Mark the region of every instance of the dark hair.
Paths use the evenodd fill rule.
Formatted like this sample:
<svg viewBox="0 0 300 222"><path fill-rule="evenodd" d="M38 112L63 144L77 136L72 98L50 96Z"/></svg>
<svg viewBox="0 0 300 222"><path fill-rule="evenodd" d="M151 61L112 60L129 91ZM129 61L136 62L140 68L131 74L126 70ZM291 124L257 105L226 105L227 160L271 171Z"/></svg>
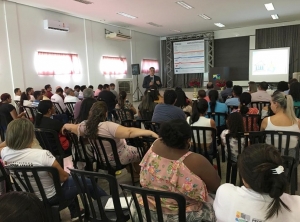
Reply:
<svg viewBox="0 0 300 222"><path fill-rule="evenodd" d="M94 103L90 110L90 112L88 118L86 122L86 129L85 133L86 137L92 139L96 139L98 136L98 127L99 123L104 122L106 119L106 114L108 109L106 103L102 101L98 101Z"/></svg>
<svg viewBox="0 0 300 222"><path fill-rule="evenodd" d="M240 104L240 113L243 115L247 114L249 110L248 106L247 106L251 101L251 94L247 92L243 92L240 96L239 98Z"/></svg>
<svg viewBox="0 0 300 222"><path fill-rule="evenodd" d="M288 83L284 81L279 81L281 82L278 82L277 86L277 90L283 92L289 89Z"/></svg>
<svg viewBox="0 0 300 222"><path fill-rule="evenodd" d="M36 100L41 94L41 91L35 91L33 95Z"/></svg>
<svg viewBox="0 0 300 222"><path fill-rule="evenodd" d="M213 113L215 112L216 102L218 101L219 95L217 90L210 90L209 92L209 96L208 94L210 100L210 104L209 102L211 112Z"/></svg>
<svg viewBox="0 0 300 222"><path fill-rule="evenodd" d="M239 97L242 93L242 91L243 91L241 86L237 85L236 85L234 86L233 87L233 91L235 95L235 96Z"/></svg>
<svg viewBox="0 0 300 222"><path fill-rule="evenodd" d="M49 84L45 85L44 89L45 88L46 91L48 88L51 88L51 86L52 85Z"/></svg>
<svg viewBox="0 0 300 222"><path fill-rule="evenodd" d="M32 87L28 87L26 90L26 94L29 95L29 93L33 88Z"/></svg>
<svg viewBox="0 0 300 222"><path fill-rule="evenodd" d="M151 90L151 94L152 92L154 96L154 100L159 100L159 98L160 94L157 86L156 85L152 85L148 88Z"/></svg>
<svg viewBox="0 0 300 222"><path fill-rule="evenodd" d="M80 85L80 91L84 92L82 91L87 88L86 85L82 85L81 87Z"/></svg>
<svg viewBox="0 0 300 222"><path fill-rule="evenodd" d="M299 81L295 78L293 78L289 80L289 84L291 84Z"/></svg>
<svg viewBox="0 0 300 222"><path fill-rule="evenodd" d="M268 88L268 83L264 81L260 83L259 84L260 88L263 90L267 90Z"/></svg>
<svg viewBox="0 0 300 222"><path fill-rule="evenodd" d="M125 101L127 94L125 91L122 91L119 93L118 104L121 109L124 109Z"/></svg>
<svg viewBox="0 0 300 222"><path fill-rule="evenodd" d="M94 98L86 98L82 101L79 113L77 119L76 118L76 123L81 123L83 121L88 119L89 113L92 106L97 100Z"/></svg>
<svg viewBox="0 0 300 222"><path fill-rule="evenodd" d="M110 86L115 86L115 84L114 83L110 83Z"/></svg>
<svg viewBox="0 0 300 222"><path fill-rule="evenodd" d="M78 85L75 85L74 88L75 89L79 89L82 88Z"/></svg>
<svg viewBox="0 0 300 222"><path fill-rule="evenodd" d="M214 87L213 83L209 82L208 84L207 82L207 89L213 89Z"/></svg>
<svg viewBox="0 0 300 222"><path fill-rule="evenodd" d="M295 103L296 102L300 102L300 84L299 82L295 82L290 85L289 95L291 95Z"/></svg>
<svg viewBox="0 0 300 222"><path fill-rule="evenodd" d="M188 105L187 100L186 102L187 97L185 93L182 89L183 88L177 87L175 89L176 96L177 94L177 99L174 105L178 107L182 107L181 108L186 106Z"/></svg>
<svg viewBox="0 0 300 222"><path fill-rule="evenodd" d="M66 90L70 88L67 86L63 89Z"/></svg>
<svg viewBox="0 0 300 222"><path fill-rule="evenodd" d="M228 88L232 88L233 84L234 83L230 80L226 81L226 87Z"/></svg>
<svg viewBox="0 0 300 222"><path fill-rule="evenodd" d="M193 102L192 110L192 114L190 118L190 124L191 124L198 121L200 116L200 114L205 114L208 108L208 102L204 99L200 99Z"/></svg>
<svg viewBox="0 0 300 222"><path fill-rule="evenodd" d="M87 88L93 89L94 88L93 85L89 85L89 87Z"/></svg>
<svg viewBox="0 0 300 222"><path fill-rule="evenodd" d="M251 189L259 193L267 193L273 200L268 206L268 211L265 218L267 220L278 214L282 206L289 211L291 210L288 207L280 198L284 192L286 188L287 184L287 178L285 174L273 174L271 170L283 165L281 155L273 145L263 144L254 144L244 149L244 150L238 159L238 166L241 175L244 181L249 185Z"/></svg>
<svg viewBox="0 0 300 222"><path fill-rule="evenodd" d="M199 90L198 93L198 97L201 98L205 98L206 97L206 93L205 90Z"/></svg>
<svg viewBox="0 0 300 222"><path fill-rule="evenodd" d="M45 208L43 204L36 195L28 192L17 192L13 191L0 196L0 222L20 222L18 221L26 222L46 222L48 221L46 212Z"/></svg>
<svg viewBox="0 0 300 222"><path fill-rule="evenodd" d="M109 85L108 84L104 84L103 87L103 89L105 89L109 88Z"/></svg>
<svg viewBox="0 0 300 222"><path fill-rule="evenodd" d="M229 115L227 120L227 124L230 134L232 134L234 138L235 137L238 132L244 132L244 125L243 118L240 112L234 112Z"/></svg>
<svg viewBox="0 0 300 222"><path fill-rule="evenodd" d="M188 145L188 140L191 139L192 133L191 134L191 129L189 125L185 120L177 119L175 120L170 120L172 121L162 123L159 132L159 136L162 140L163 143L169 147L177 149L186 149Z"/></svg>
<svg viewBox="0 0 300 222"><path fill-rule="evenodd" d="M154 101L154 92L153 94L152 90L146 90L144 95L143 98L143 99L139 106L140 112L143 112L141 111L146 110L150 112L153 112L156 105L156 103Z"/></svg>
<svg viewBox="0 0 300 222"><path fill-rule="evenodd" d="M101 84L99 84L98 87L99 90L102 90L103 89L103 85Z"/></svg>
<svg viewBox="0 0 300 222"><path fill-rule="evenodd" d="M20 102L19 113L23 112L24 110L23 105L24 107L24 100L30 100L30 95L29 95L24 92L23 92L20 97Z"/></svg>
<svg viewBox="0 0 300 222"><path fill-rule="evenodd" d="M177 98L177 95L175 91L171 89L167 89L166 91L165 89L164 96L164 103L166 104L173 105L175 102Z"/></svg>
<svg viewBox="0 0 300 222"><path fill-rule="evenodd" d="M57 88L56 91L56 93L63 93L63 89L61 88Z"/></svg>
<svg viewBox="0 0 300 222"><path fill-rule="evenodd" d="M19 88L15 88L14 91L15 94L21 89Z"/></svg>
<svg viewBox="0 0 300 222"><path fill-rule="evenodd" d="M1 96L1 100L0 105L2 105L3 101L4 101L11 98L11 95L7 93L3 93Z"/></svg>
<svg viewBox="0 0 300 222"><path fill-rule="evenodd" d="M42 100L38 105L37 112L35 120L35 126L37 126L38 127L41 123L41 119L42 121L43 115L44 115L49 111L47 110L52 109L53 103L49 100Z"/></svg>

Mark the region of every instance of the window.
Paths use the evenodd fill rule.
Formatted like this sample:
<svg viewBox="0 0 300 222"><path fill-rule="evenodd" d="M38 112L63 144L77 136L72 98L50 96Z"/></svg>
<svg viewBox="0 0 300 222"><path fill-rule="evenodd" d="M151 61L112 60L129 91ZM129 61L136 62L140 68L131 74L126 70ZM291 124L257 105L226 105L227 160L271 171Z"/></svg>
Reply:
<svg viewBox="0 0 300 222"><path fill-rule="evenodd" d="M154 67L155 69L155 73L159 73L159 64L157 60L145 59L143 59L142 62L142 73L145 74L149 74L149 69L150 67Z"/></svg>
<svg viewBox="0 0 300 222"><path fill-rule="evenodd" d="M116 57L103 56L102 58L101 65L101 72L104 74L114 75L127 74L127 62L126 58Z"/></svg>
<svg viewBox="0 0 300 222"><path fill-rule="evenodd" d="M78 56L78 54L56 53L48 52L44 52L38 51L38 53L36 61L36 69L39 75L47 75L68 74L80 74L80 62Z"/></svg>

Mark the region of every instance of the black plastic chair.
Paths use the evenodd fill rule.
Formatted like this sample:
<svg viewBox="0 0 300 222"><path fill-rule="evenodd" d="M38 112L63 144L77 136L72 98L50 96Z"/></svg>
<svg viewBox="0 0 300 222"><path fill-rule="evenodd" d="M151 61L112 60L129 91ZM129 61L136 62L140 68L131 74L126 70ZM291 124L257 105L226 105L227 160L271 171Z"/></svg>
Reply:
<svg viewBox="0 0 300 222"><path fill-rule="evenodd" d="M5 135L7 127L8 123L7 125L6 117L2 114L0 112L0 135L2 143L4 140L5 142Z"/></svg>
<svg viewBox="0 0 300 222"><path fill-rule="evenodd" d="M298 106L294 106L294 108L295 114L297 118L300 118L300 107Z"/></svg>
<svg viewBox="0 0 300 222"><path fill-rule="evenodd" d="M26 117L34 123L35 123L35 119L37 112L37 108L35 107L23 106L26 116Z"/></svg>
<svg viewBox="0 0 300 222"><path fill-rule="evenodd" d="M160 123L148 121L145 121L144 124L145 129L150 130L158 134L159 132L160 127Z"/></svg>
<svg viewBox="0 0 300 222"><path fill-rule="evenodd" d="M65 114L65 113L59 103L55 102L52 102L55 108L56 114Z"/></svg>
<svg viewBox="0 0 300 222"><path fill-rule="evenodd" d="M218 171L218 173L221 179L221 167L219 153L217 148L216 139L216 129L211 127L207 127L191 126L192 134L192 144L191 151L201 154L207 158L210 162L212 165L213 163L213 159L216 159ZM211 133L211 135L212 141L210 146L207 145L207 142L206 133ZM211 145L212 151L209 152L209 149ZM202 135L202 140L201 137L201 133Z"/></svg>
<svg viewBox="0 0 300 222"><path fill-rule="evenodd" d="M60 182L58 170L52 167L24 167L6 166L5 168L9 170L9 172L13 179L14 183L18 185L17 191L23 191L33 193L39 193L41 197L40 198L43 202L46 209L49 220L50 221L60 222L60 216L59 212L67 207L72 201L65 201L63 195ZM51 175L55 189L56 194L58 201L56 205L51 205L48 200L44 189L39 176L42 173ZM36 186L37 190L34 190L33 186ZM79 211L79 204L76 209Z"/></svg>
<svg viewBox="0 0 300 222"><path fill-rule="evenodd" d="M128 120L132 120L134 119L134 115L132 110L128 109L115 109L115 111L117 115L118 116L120 121Z"/></svg>
<svg viewBox="0 0 300 222"><path fill-rule="evenodd" d="M148 189L132 186L124 184L119 184L122 189L125 196L128 207L130 209L131 202L130 204L127 198L132 197L136 210L139 220L137 221L146 221L143 219L143 215L141 211L141 207L137 198L137 195L141 195L141 197L143 201L143 208L145 212L144 215L146 216L146 220L147 222L151 222L151 212L149 208L148 199L148 197L153 199L155 201L155 205L156 207L152 211L156 212L158 220L155 222L164 222L163 218L163 214L161 204L161 199L171 199L176 201L178 205L178 221L182 222L186 222L186 200L184 196L178 193ZM132 218L133 222L135 222L132 217L132 212L130 212L131 218Z"/></svg>
<svg viewBox="0 0 300 222"><path fill-rule="evenodd" d="M5 190L2 190L6 193L14 190L11 183L10 178L8 173L2 164L2 162L0 162L0 183L3 182L5 187L2 188Z"/></svg>
<svg viewBox="0 0 300 222"><path fill-rule="evenodd" d="M125 120L121 121L121 125L127 127L142 128L142 123L143 123L148 120L140 119L138 120Z"/></svg>
<svg viewBox="0 0 300 222"><path fill-rule="evenodd" d="M121 206L120 199L118 191L118 185L117 181L115 177L107 174L103 174L94 172L90 172L73 169L70 169L70 172L78 189L84 207L85 213L85 217L84 215L86 221L95 221L111 222L115 221L122 222L128 221L130 218L129 212L127 209L123 210ZM95 200L93 200L90 193L86 183L85 179L90 179L94 190L96 190L98 186L96 180L105 180L107 181L112 192L111 196L105 196L99 197ZM105 206L109 198L112 198L114 205L114 211L105 211Z"/></svg>
<svg viewBox="0 0 300 222"><path fill-rule="evenodd" d="M14 100L15 103L17 107L17 110L19 110L20 106L20 101L18 100Z"/></svg>
<svg viewBox="0 0 300 222"><path fill-rule="evenodd" d="M61 145L57 132L53 130L40 128L35 128L35 134L36 138L39 142L42 148L50 151L63 168L63 159L71 154L66 154L64 150Z"/></svg>
<svg viewBox="0 0 300 222"><path fill-rule="evenodd" d="M259 102L251 102L251 106L252 108L255 107L259 110L259 115L261 115L261 113L262 109L266 106L270 106L270 101L261 101Z"/></svg>
<svg viewBox="0 0 300 222"><path fill-rule="evenodd" d="M243 120L245 117L246 121L244 121L245 125L244 123L244 129L246 132L251 131L258 131L260 128L260 123L261 119L259 114L246 114L241 116L243 116ZM258 126L258 130L256 130L254 129L255 125Z"/></svg>
<svg viewBox="0 0 300 222"><path fill-rule="evenodd" d="M143 120L144 119L150 121L151 121L153 115L153 111L144 110L140 110L140 114Z"/></svg>
<svg viewBox="0 0 300 222"><path fill-rule="evenodd" d="M97 169L101 169L107 171L109 175L115 176L116 171L122 170L128 166L130 167L131 177L133 186L135 184L133 172L133 169L131 163L125 165L121 164L119 157L117 148L115 140L110 138L102 137L98 136L98 138L94 140L92 139L88 139L90 144L94 151L95 158L97 162ZM104 144L109 144L110 147L112 151L115 162L115 166L112 166L108 158L108 156L106 152Z"/></svg>
<svg viewBox="0 0 300 222"><path fill-rule="evenodd" d="M74 121L74 107L76 103L77 102L69 102L65 103L67 109L69 113L70 118L71 117L73 123Z"/></svg>

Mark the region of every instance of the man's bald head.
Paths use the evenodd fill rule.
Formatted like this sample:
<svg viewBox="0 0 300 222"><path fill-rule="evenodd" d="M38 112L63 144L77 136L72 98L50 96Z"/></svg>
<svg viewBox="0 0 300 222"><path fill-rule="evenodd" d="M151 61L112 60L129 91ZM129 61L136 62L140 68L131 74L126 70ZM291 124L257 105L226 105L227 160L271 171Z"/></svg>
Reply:
<svg viewBox="0 0 300 222"><path fill-rule="evenodd" d="M214 86L212 82L208 82L207 85L207 89L213 89L214 87Z"/></svg>

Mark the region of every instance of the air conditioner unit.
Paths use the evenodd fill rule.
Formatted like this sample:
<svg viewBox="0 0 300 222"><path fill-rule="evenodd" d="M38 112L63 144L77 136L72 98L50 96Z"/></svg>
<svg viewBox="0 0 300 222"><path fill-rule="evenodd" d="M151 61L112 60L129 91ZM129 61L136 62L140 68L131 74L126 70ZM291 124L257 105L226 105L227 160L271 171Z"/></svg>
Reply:
<svg viewBox="0 0 300 222"><path fill-rule="evenodd" d="M49 20L44 20L44 29L48 29L60 31L68 32L69 30L68 24L64 23L64 22Z"/></svg>
<svg viewBox="0 0 300 222"><path fill-rule="evenodd" d="M111 33L106 34L106 39L119 40L126 41L124 40L129 40L133 37L125 35L124 34L111 32Z"/></svg>
<svg viewBox="0 0 300 222"><path fill-rule="evenodd" d="M128 94L132 94L133 90L132 92L133 84L132 79L118 79L116 80L117 82L118 88L118 92L124 91Z"/></svg>

